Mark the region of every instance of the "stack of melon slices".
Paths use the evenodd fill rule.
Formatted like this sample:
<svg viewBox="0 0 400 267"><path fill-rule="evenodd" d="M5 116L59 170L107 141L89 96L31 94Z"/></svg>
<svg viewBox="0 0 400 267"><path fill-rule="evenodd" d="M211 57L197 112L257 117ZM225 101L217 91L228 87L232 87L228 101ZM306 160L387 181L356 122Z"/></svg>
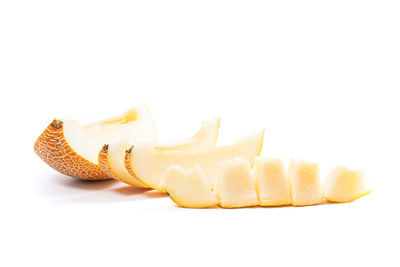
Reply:
<svg viewBox="0 0 400 267"><path fill-rule="evenodd" d="M291 161L287 176L281 160L258 158L263 147L264 130L257 133L240 139L230 146L215 147L221 119L217 118L203 122L199 131L190 137L179 141L163 144L157 142L156 129L146 106L139 106L117 116L95 123L83 126L70 119L55 120L44 130L35 143L34 148L36 154L55 170L75 178L91 180L117 179L133 186L155 189L169 194L172 200L181 206L193 208L209 207L218 205L225 208L245 207L258 205L263 206L291 205L298 206L319 204L325 199L336 202L349 202L369 193L365 185L363 173L359 171L350 171L343 167L336 168L320 188L318 165L299 161Z"/></svg>

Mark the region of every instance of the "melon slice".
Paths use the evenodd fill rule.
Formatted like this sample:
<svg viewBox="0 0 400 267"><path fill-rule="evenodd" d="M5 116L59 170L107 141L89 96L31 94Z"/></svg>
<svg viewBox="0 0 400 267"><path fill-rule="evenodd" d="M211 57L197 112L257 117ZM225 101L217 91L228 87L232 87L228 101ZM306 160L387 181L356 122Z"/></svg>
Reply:
<svg viewBox="0 0 400 267"><path fill-rule="evenodd" d="M218 201L208 184L204 174L200 167L196 164L194 168L184 169L177 165L175 165L168 168L161 181L160 188L166 191L174 202L182 207L193 208L204 208L214 206L218 204Z"/></svg>
<svg viewBox="0 0 400 267"><path fill-rule="evenodd" d="M149 188L147 186L131 175L129 173L124 164L125 152L134 144L124 141L108 145L104 145L101 150L98 157L98 161L101 168L108 176L134 186L145 188ZM183 140L167 144L158 144L155 148L161 151L172 151L176 150L183 151L199 151L209 149L215 146L217 140L220 124L220 117L203 122L199 131L191 137Z"/></svg>
<svg viewBox="0 0 400 267"><path fill-rule="evenodd" d="M371 190L368 189L364 178L364 172L359 170L355 171L349 170L342 166L337 166L332 172L324 182L323 189L325 199L334 202L350 202L370 193Z"/></svg>
<svg viewBox="0 0 400 267"><path fill-rule="evenodd" d="M319 169L318 164L314 163L306 163L300 160L293 160L290 162L288 176L291 189L291 194L294 207L295 206L303 206L319 204L323 201L320 184Z"/></svg>
<svg viewBox="0 0 400 267"><path fill-rule="evenodd" d="M254 165L254 176L258 198L261 206L272 206L287 205L292 204L290 189L287 177L282 160L278 159L268 159L256 158Z"/></svg>
<svg viewBox="0 0 400 267"><path fill-rule="evenodd" d="M128 170L125 167L124 163L125 157L125 153L128 148L132 146L132 144L128 142L122 141L109 145L107 144L103 146L98 156L98 163L101 169L107 176L117 180L119 180L127 184L142 188L150 188L144 184L133 176L129 174Z"/></svg>
<svg viewBox="0 0 400 267"><path fill-rule="evenodd" d="M188 151L196 151L207 150L211 148L215 147L217 141L220 125L220 117L218 117L213 119L202 122L201 127L194 135L188 138L176 142L161 144L157 144L156 147L159 150L166 150L173 151L171 150Z"/></svg>
<svg viewBox="0 0 400 267"><path fill-rule="evenodd" d="M202 151L164 151L157 149L154 145L148 144L137 144L127 151L125 165L129 173L148 186L159 191L163 191L160 187L160 182L167 168L173 165L178 165L184 168L192 168L197 164L204 171L209 187L214 188L217 166L218 162L236 157L242 157L253 163L255 157L261 153L263 143L264 129L261 132L241 139L233 145L214 148Z"/></svg>
<svg viewBox="0 0 400 267"><path fill-rule="evenodd" d="M219 205L224 208L235 208L259 205L253 177L250 171L251 166L249 161L244 158L233 158L235 159L226 160L219 163L218 166L217 176L214 191L220 203Z"/></svg>
<svg viewBox="0 0 400 267"><path fill-rule="evenodd" d="M98 154L103 145L123 140L129 143L144 142L156 142L157 139L156 130L148 110L146 106L139 106L122 114L109 119L83 126L74 121L69 119L59 120L55 119L43 132L36 141L34 145L34 150L38 156L50 166L56 170L66 175L77 178L89 180L102 180L111 178L107 173L103 172L98 164Z"/></svg>

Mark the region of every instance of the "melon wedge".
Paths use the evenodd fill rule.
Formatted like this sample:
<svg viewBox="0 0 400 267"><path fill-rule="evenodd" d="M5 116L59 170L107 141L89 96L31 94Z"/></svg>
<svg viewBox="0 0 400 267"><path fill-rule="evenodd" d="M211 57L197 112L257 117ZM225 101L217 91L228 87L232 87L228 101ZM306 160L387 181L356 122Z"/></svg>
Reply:
<svg viewBox="0 0 400 267"><path fill-rule="evenodd" d="M259 204L255 187L253 176L250 171L251 166L249 161L244 158L235 158L229 160L221 161L218 165L217 175L214 192L220 203L219 205L224 208L234 208L254 206Z"/></svg>
<svg viewBox="0 0 400 267"><path fill-rule="evenodd" d="M98 159L99 165L103 171L105 173L110 177L114 178L131 185L144 188L148 188L148 187L129 173L124 164L125 156L125 152L134 144L124 141L103 146L99 154ZM176 150L183 151L197 151L206 150L215 147L218 135L220 124L220 117L202 122L200 130L190 138L183 139L183 140L167 144L156 144L155 149L162 151L172 151Z"/></svg>
<svg viewBox="0 0 400 267"><path fill-rule="evenodd" d="M261 132L241 139L233 145L214 148L202 151L164 151L157 149L154 145L148 144L137 144L126 152L125 165L129 173L148 186L159 191L163 191L160 187L160 182L167 168L173 165L178 165L184 168L192 168L197 164L204 171L208 184L212 189L214 186L218 162L237 157L242 157L253 163L255 157L261 153L263 143L264 129Z"/></svg>
<svg viewBox="0 0 400 267"><path fill-rule="evenodd" d="M204 208L214 206L218 204L218 201L208 184L204 174L200 167L197 164L194 168L184 169L177 165L175 165L168 168L161 181L160 188L168 193L171 199L180 206L188 208Z"/></svg>
<svg viewBox="0 0 400 267"><path fill-rule="evenodd" d="M303 206L319 204L323 201L321 189L320 185L319 168L318 164L314 163L306 163L301 160L291 160L288 174L291 191L292 200L294 206Z"/></svg>
<svg viewBox="0 0 400 267"><path fill-rule="evenodd" d="M270 206L287 205L292 204L290 189L287 176L284 169L284 165L281 159L268 159L256 158L254 165L254 176L258 198L261 206Z"/></svg>
<svg viewBox="0 0 400 267"><path fill-rule="evenodd" d="M343 166L339 166L335 168L324 182L323 189L325 199L334 202L351 202L359 198L368 194L371 190L368 189L364 178L364 171L355 171L349 170Z"/></svg>
<svg viewBox="0 0 400 267"><path fill-rule="evenodd" d="M144 142L156 142L157 137L156 130L147 107L143 105L132 109L122 114L109 119L83 126L74 121L69 119L59 120L55 119L43 132L36 141L34 145L34 150L39 157L51 167L63 174L77 178L89 180L102 180L111 178L108 174L103 171L98 164L98 154L103 145L123 140L129 143Z"/></svg>

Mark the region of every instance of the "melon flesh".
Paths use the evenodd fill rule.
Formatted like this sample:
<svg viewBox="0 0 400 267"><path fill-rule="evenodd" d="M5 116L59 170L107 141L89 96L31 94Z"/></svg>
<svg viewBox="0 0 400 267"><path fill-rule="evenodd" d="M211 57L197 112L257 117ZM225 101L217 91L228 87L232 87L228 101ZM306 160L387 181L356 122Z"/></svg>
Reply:
<svg viewBox="0 0 400 267"><path fill-rule="evenodd" d="M233 158L235 159L226 160L219 163L215 187L215 193L220 203L219 205L224 208L234 208L252 206L259 204L256 191L253 177L250 171L251 166L249 161L243 158Z"/></svg>
<svg viewBox="0 0 400 267"><path fill-rule="evenodd" d="M342 166L337 166L331 173L324 182L323 189L325 199L334 202L350 202L355 200L367 194L371 191L367 187L363 171L355 170L357 171L349 170Z"/></svg>
<svg viewBox="0 0 400 267"><path fill-rule="evenodd" d="M218 117L213 119L202 122L200 130L192 136L188 138L179 141L168 143L162 143L156 145L156 149L161 150L167 150L171 151L175 150L182 151L196 151L207 150L211 148L215 147L217 140L219 131L220 123L220 118Z"/></svg>
<svg viewBox="0 0 400 267"><path fill-rule="evenodd" d="M156 131L149 112L146 106L139 106L113 118L83 126L74 121L69 119L59 120L55 119L42 133L35 142L34 147L35 153L45 162L51 167L63 174L82 179L91 180L102 180L112 178L108 172L104 172L98 163L98 154L103 145L111 142L126 141L130 143L137 142L156 142Z"/></svg>
<svg viewBox="0 0 400 267"><path fill-rule="evenodd" d="M178 141L165 144L157 144L155 147L156 150L165 151L200 151L210 149L214 147L216 143L220 125L220 118L216 118L202 122L200 130L191 137ZM107 166L106 167L110 169L115 177L112 177L129 184L140 187L148 187L133 176L130 175L124 164L125 152L135 143L131 143L124 140L116 143L109 143L106 161Z"/></svg>
<svg viewBox="0 0 400 267"><path fill-rule="evenodd" d="M281 159L268 159L256 158L254 166L254 177L259 201L261 206L268 206L287 205L292 204L290 189L287 176L284 169L284 165Z"/></svg>
<svg viewBox="0 0 400 267"><path fill-rule="evenodd" d="M71 148L84 158L89 161L96 164L98 163L98 154L104 144L114 143L124 141L128 143L147 142L157 142L157 137L156 130L149 112L146 106L139 106L128 111L121 115L109 119L83 126L80 126L76 121L67 119L63 120L64 126L64 136Z"/></svg>
<svg viewBox="0 0 400 267"><path fill-rule="evenodd" d="M293 160L290 162L288 175L289 177L289 182L291 189L291 194L294 207L295 206L302 206L319 204L323 201L320 183L319 166L315 163L306 163L300 160Z"/></svg>
<svg viewBox="0 0 400 267"><path fill-rule="evenodd" d="M162 191L159 186L162 178L167 168L173 165L178 165L184 168L193 168L196 164L202 169L206 177L209 186L214 187L217 168L217 164L221 161L238 157L242 157L253 163L255 157L259 155L261 151L263 142L264 130L258 133L241 139L233 145L214 148L202 151L161 151L150 144L136 144L131 151L128 151L129 159L126 163L126 168L132 171L136 178L145 184L154 189Z"/></svg>
<svg viewBox="0 0 400 267"><path fill-rule="evenodd" d="M177 165L175 165L168 168L160 184L160 188L166 191L174 202L183 207L192 208L202 208L214 206L218 204L218 201L208 184L204 174L197 164L194 168L184 169Z"/></svg>

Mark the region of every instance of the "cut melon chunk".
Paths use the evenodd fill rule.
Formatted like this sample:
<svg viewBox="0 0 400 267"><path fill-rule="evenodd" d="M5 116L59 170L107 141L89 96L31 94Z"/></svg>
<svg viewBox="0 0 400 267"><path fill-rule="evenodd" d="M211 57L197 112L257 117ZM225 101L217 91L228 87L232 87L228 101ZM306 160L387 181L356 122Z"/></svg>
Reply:
<svg viewBox="0 0 400 267"><path fill-rule="evenodd" d="M319 169L318 164L314 163L306 163L300 160L291 160L289 167L289 171L288 173L291 190L292 201L294 206L302 206L319 204L323 201L320 184Z"/></svg>
<svg viewBox="0 0 400 267"><path fill-rule="evenodd" d="M160 188L166 191L174 202L182 207L193 208L202 208L214 206L218 204L218 201L208 184L204 174L197 164L194 168L184 169L176 164L167 169L161 181Z"/></svg>
<svg viewBox="0 0 400 267"><path fill-rule="evenodd" d="M127 151L125 165L128 171L143 183L154 189L162 191L159 186L161 179L169 166L178 165L184 168L192 168L197 164L204 172L209 186L213 187L215 183L216 172L218 162L236 157L242 157L253 163L255 157L259 155L261 151L263 143L264 130L257 134L241 139L236 143L232 145L214 148L203 151L162 151L158 149L153 145L149 144L137 144L131 149Z"/></svg>
<svg viewBox="0 0 400 267"><path fill-rule="evenodd" d="M103 171L113 178L134 186L148 188L148 187L129 173L124 164L125 152L134 144L125 141L124 142L120 142L103 146L98 158L99 164ZM206 121L204 121L199 131L191 137L183 140L166 144L159 144L155 146L156 149L162 151L197 151L206 150L215 147L218 135L220 124L220 117Z"/></svg>
<svg viewBox="0 0 400 267"><path fill-rule="evenodd" d="M284 170L284 166L282 160L278 159L268 159L256 158L254 165L254 176L258 198L261 206L270 206L287 205L292 204L290 189L287 176Z"/></svg>
<svg viewBox="0 0 400 267"><path fill-rule="evenodd" d="M250 171L250 162L244 158L233 158L235 159L226 160L219 163L218 168L216 182L214 191L220 203L219 205L224 208L233 208L254 206L259 204L256 191L253 177Z"/></svg>
<svg viewBox="0 0 400 267"><path fill-rule="evenodd" d="M98 154L103 145L120 141L125 141L129 143L144 142L156 142L157 139L156 130L148 110L146 106L139 106L117 116L95 123L84 126L80 126L77 122L68 119L60 120L54 120L44 131L35 142L34 149L37 155L50 166L61 173L78 178L92 180L102 180L111 178L108 174L103 172L98 164Z"/></svg>
<svg viewBox="0 0 400 267"><path fill-rule="evenodd" d="M371 191L366 187L366 183L364 177L364 172L359 170L355 171L349 170L342 166L337 166L332 172L324 182L323 188L325 200L326 199L333 202L350 202L355 200L367 194Z"/></svg>

